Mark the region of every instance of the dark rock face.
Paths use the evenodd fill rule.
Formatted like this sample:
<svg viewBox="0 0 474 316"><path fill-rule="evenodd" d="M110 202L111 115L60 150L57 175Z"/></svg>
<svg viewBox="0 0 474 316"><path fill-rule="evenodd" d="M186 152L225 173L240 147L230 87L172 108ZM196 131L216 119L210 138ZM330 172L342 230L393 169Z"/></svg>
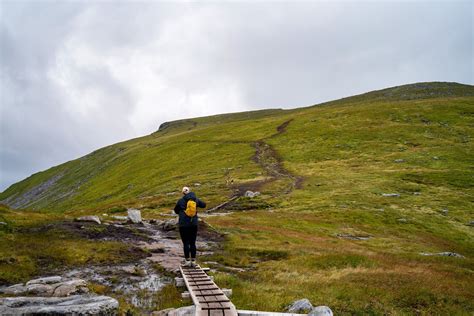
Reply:
<svg viewBox="0 0 474 316"><path fill-rule="evenodd" d="M63 315L117 315L118 305L118 301L110 297L104 296L76 295L68 297L22 297L0 298L0 314L3 315Z"/></svg>

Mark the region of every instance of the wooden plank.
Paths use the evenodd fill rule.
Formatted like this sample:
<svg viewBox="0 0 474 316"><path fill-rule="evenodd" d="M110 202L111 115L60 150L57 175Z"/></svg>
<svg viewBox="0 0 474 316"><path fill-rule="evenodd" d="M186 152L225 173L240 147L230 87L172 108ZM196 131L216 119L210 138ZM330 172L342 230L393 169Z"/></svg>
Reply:
<svg viewBox="0 0 474 316"><path fill-rule="evenodd" d="M187 267L179 267L185 284L196 307L196 316L238 316L237 311L232 303L222 291L200 267L193 268Z"/></svg>

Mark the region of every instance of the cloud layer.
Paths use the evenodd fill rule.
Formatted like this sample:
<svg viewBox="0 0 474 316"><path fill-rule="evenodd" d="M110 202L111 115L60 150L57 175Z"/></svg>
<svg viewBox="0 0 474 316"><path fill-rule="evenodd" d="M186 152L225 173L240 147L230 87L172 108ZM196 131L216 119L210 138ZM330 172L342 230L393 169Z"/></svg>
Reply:
<svg viewBox="0 0 474 316"><path fill-rule="evenodd" d="M201 4L197 3L141 2L15 2L1 1L0 6L1 89L0 190L32 173L80 156L108 144L154 132L162 122L182 118L263 108L288 108L308 105L385 87L420 81L454 81L473 84L473 4L469 2L302 2Z"/></svg>

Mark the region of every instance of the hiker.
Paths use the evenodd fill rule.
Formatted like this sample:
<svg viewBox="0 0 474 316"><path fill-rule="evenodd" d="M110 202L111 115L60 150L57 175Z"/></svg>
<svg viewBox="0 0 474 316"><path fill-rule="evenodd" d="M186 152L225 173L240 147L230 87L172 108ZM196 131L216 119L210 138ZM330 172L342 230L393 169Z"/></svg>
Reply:
<svg viewBox="0 0 474 316"><path fill-rule="evenodd" d="M184 257L183 266L196 266L196 241L198 225L197 207L204 208L206 207L206 203L197 198L194 192L191 192L189 188L185 186L182 189L183 197L177 201L174 212L179 215L179 230L182 242L183 242Z"/></svg>

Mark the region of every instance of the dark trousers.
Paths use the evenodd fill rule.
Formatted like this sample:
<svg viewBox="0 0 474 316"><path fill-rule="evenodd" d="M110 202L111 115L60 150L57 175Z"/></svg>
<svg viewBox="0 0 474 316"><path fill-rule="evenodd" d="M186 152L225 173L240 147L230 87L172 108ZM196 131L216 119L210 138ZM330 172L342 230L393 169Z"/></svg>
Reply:
<svg viewBox="0 0 474 316"><path fill-rule="evenodd" d="M183 243L183 249L185 258L188 259L190 258L190 252L191 254L191 258L195 259L196 257L196 248L197 226L190 226L188 227L179 227L180 236Z"/></svg>

